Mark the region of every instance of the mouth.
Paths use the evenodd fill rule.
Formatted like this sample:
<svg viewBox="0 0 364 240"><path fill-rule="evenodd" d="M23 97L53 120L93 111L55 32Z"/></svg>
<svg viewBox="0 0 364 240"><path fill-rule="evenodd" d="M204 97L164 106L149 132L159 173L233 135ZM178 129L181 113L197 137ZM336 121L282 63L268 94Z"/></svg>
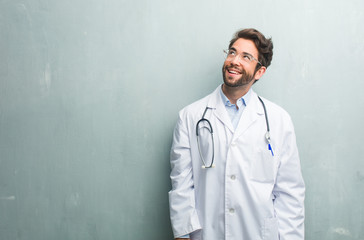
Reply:
<svg viewBox="0 0 364 240"><path fill-rule="evenodd" d="M241 75L242 73L239 69L232 67L226 67L226 72L227 72L232 75Z"/></svg>

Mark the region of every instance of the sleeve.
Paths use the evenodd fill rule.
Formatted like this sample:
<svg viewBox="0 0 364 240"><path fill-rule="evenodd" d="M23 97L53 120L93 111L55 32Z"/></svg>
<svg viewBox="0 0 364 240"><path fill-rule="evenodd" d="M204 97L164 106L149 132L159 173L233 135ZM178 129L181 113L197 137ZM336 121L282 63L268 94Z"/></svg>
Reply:
<svg viewBox="0 0 364 240"><path fill-rule="evenodd" d="M200 224L195 206L195 197L193 177L191 154L190 148L189 133L187 126L187 120L183 121L182 116L184 114L179 113L179 118L174 131L173 140L170 157L171 169L170 179L171 177L172 188L169 194L170 215L173 233L176 238L188 234L197 230L201 229Z"/></svg>
<svg viewBox="0 0 364 240"><path fill-rule="evenodd" d="M189 239L190 238L189 234L187 234L183 236L178 237L180 238Z"/></svg>
<svg viewBox="0 0 364 240"><path fill-rule="evenodd" d="M274 204L276 215L278 220L280 240L304 240L304 208L305 186L302 176L300 163L294 130L292 122L289 120L289 130L283 134L283 143L280 155L280 164L275 185L273 191L275 197Z"/></svg>

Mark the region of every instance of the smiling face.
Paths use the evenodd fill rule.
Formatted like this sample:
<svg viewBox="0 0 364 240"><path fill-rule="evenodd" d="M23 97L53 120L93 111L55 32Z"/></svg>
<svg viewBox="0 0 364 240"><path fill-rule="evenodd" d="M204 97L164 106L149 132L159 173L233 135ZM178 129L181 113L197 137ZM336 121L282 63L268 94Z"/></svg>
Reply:
<svg viewBox="0 0 364 240"><path fill-rule="evenodd" d="M265 67L262 67L257 70L256 69L258 62L254 61L248 62L244 60L242 55L248 55L252 56L256 59L258 59L258 51L253 41L241 38L240 38L234 42L230 49L236 51L236 56L231 57L227 57L222 68L224 84L228 87L234 88L238 87L242 87L248 90L253 84L253 83L263 75L265 71Z"/></svg>

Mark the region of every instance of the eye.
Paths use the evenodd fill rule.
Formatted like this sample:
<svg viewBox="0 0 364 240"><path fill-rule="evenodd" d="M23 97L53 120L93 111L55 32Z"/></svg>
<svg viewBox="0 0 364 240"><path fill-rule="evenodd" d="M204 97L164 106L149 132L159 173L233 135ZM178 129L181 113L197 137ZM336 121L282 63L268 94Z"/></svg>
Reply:
<svg viewBox="0 0 364 240"><path fill-rule="evenodd" d="M243 56L242 56L244 60L250 61L254 60L251 58L253 57L247 54L243 54Z"/></svg>
<svg viewBox="0 0 364 240"><path fill-rule="evenodd" d="M228 55L233 56L237 55L236 54L236 51L235 51L231 49L228 51Z"/></svg>

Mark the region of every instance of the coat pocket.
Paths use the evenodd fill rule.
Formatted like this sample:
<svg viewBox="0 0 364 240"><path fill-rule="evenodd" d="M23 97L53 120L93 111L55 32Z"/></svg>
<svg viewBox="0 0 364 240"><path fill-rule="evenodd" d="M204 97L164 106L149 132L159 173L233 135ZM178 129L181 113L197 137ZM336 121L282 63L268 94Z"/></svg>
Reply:
<svg viewBox="0 0 364 240"><path fill-rule="evenodd" d="M251 179L257 182L266 183L273 183L275 178L276 168L276 160L275 158L268 149L256 149L255 153L256 153L254 158L251 164Z"/></svg>
<svg viewBox="0 0 364 240"><path fill-rule="evenodd" d="M277 240L279 239L278 226L278 222L276 218L266 218L264 221L263 235L263 239L266 240Z"/></svg>

